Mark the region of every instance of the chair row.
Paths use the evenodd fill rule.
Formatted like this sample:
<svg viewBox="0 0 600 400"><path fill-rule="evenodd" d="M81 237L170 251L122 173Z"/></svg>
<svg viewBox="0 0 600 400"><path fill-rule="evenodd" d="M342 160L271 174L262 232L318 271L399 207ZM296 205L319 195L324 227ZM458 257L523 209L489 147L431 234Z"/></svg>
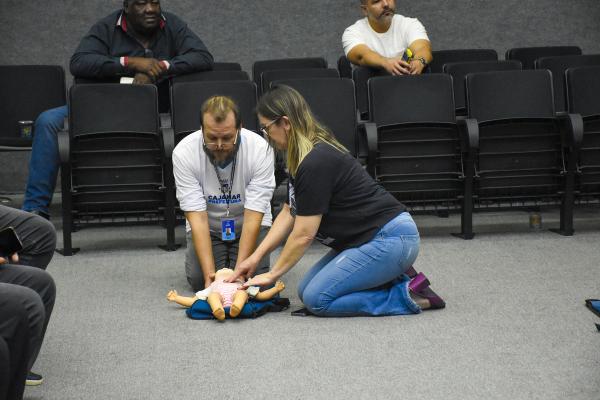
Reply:
<svg viewBox="0 0 600 400"><path fill-rule="evenodd" d="M59 143L63 168L63 217L65 253L72 252L70 235L72 231L89 224L102 223L137 223L158 222L167 226L167 248L174 249L175 200L170 158L171 150L179 139L200 126L198 109L205 99L215 94L224 94L233 97L240 105L244 126L250 127L255 119L254 110L258 94L256 86L252 81L217 81L213 82L175 82L171 88L170 99L172 105L172 128L160 128L156 100L158 96L156 88L124 85L75 85L70 92L71 115L68 133L61 133ZM388 172L378 173L378 146L373 139L373 124L358 125L355 116L354 84L351 80L336 78L306 78L273 81L293 86L303 94L317 115L357 158L369 159L369 171L386 186L386 175L395 175L396 165ZM477 106L478 102L469 102L469 121L457 122L453 113L449 112L442 118L422 114L427 110L452 110L454 106L450 77L446 75L446 87L450 81L450 96L439 96L449 91L429 86L426 79L439 79L436 74L417 77L386 77L386 84L397 89L388 106L379 106L372 100L375 127L399 123L428 122L449 123L466 127L473 126L473 117L479 121L479 129L487 121L486 112L494 107ZM594 106L600 103L596 98L600 91L594 84L600 76L596 68L580 68L568 71L569 110L585 115L586 139L576 162L577 191L564 192L593 203L599 196L599 162L590 161L598 158L598 124L593 116L600 113ZM415 210L420 207L424 210L461 208L467 229L463 228L463 236L469 237L469 211L461 202L442 200L431 205L429 200L416 202L395 193ZM462 197L475 199L472 207L483 210L487 194L477 191L487 170L474 167L471 187L462 185ZM483 97L494 104L514 104L512 118L524 116L519 113L531 102L538 104L537 100L528 100L523 103L508 101L500 95L503 88L516 86L500 83L498 88L488 88ZM464 180L470 164L463 164L469 154L461 151L459 180ZM405 94L417 89L424 94L417 99L436 98L438 103L425 103ZM397 120L387 120L382 117L384 110L404 110ZM569 210L565 205L563 232L572 231L572 218L569 229ZM522 207L553 202L538 200L522 202ZM555 114L553 106L549 115L544 108L543 119ZM464 195L469 187L475 192L475 197ZM517 157L512 160L516 164L530 159L524 155L522 161ZM465 150L472 141L459 143L461 149ZM564 170L557 171L560 177L570 176ZM414 86L395 87L403 81ZM529 86L518 84L515 93ZM366 137L370 139L370 152L367 152ZM517 101L529 98L515 94ZM565 122L555 122L564 131ZM413 183L418 183L419 174L415 174ZM364 130L371 130L371 135L363 135ZM430 134L428 128L417 131ZM595 145L585 146L591 139ZM528 71L538 73L550 74L544 71ZM384 149L393 148L386 143ZM380 78L371 80L374 85ZM507 71L514 73L527 71Z"/></svg>
<svg viewBox="0 0 600 400"><path fill-rule="evenodd" d="M548 205L560 205L560 227L556 230L563 235L573 235L573 208L576 203L600 203L600 67L582 67L567 70L568 114L556 115L552 91L551 72L543 70L525 71L521 70L474 73L466 76L467 119L455 119L452 78L448 75L439 74L405 77L379 77L369 80L369 104L372 121L367 126L369 154L367 168L378 182L413 210L422 212L457 211L461 213L460 237L473 238L472 216L474 211L539 208ZM405 96L412 91L418 91L420 96Z"/></svg>
<svg viewBox="0 0 600 400"><path fill-rule="evenodd" d="M475 49L434 51L434 60L429 68L431 73L446 73L452 75L454 82L454 87L456 110L457 115L466 115L464 85L465 77L468 73L507 70L530 69L546 69L552 72L554 88L554 99L556 112L566 112L564 81L565 71L569 68L590 65L600 65L600 55L581 55L581 50L577 47L563 46L565 47L549 47L514 49L508 50L506 60L498 60L496 51L489 49ZM370 78L389 75L385 71L362 67L352 70L352 77L356 84L358 107L361 116L364 120L368 120L368 104L367 83Z"/></svg>

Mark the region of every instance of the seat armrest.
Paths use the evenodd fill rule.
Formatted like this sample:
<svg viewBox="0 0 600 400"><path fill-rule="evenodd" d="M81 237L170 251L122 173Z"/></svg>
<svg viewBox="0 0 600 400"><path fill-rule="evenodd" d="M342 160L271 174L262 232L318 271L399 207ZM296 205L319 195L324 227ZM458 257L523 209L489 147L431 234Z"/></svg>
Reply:
<svg viewBox="0 0 600 400"><path fill-rule="evenodd" d="M563 146L575 151L579 151L580 150L583 138L584 125L582 116L579 114L563 114L565 115L558 116L559 124L563 138Z"/></svg>
<svg viewBox="0 0 600 400"><path fill-rule="evenodd" d="M161 132L163 145L164 157L167 159L171 159L174 148L174 142L175 140L173 128L169 127L162 127Z"/></svg>
<svg viewBox="0 0 600 400"><path fill-rule="evenodd" d="M461 119L457 120L457 124L461 137L461 147L462 151L473 155L479 146L479 127L476 119Z"/></svg>
<svg viewBox="0 0 600 400"><path fill-rule="evenodd" d="M70 137L68 129L62 129L57 132L57 138L59 155L60 163L63 164L68 164L70 161Z"/></svg>
<svg viewBox="0 0 600 400"><path fill-rule="evenodd" d="M378 150L377 135L377 128L375 123L371 122L366 122L358 125L360 134L363 138L362 142L365 143L364 138L366 138L366 148L367 168L367 172L373 177L375 177L375 167L377 154ZM361 141L359 138L359 144Z"/></svg>

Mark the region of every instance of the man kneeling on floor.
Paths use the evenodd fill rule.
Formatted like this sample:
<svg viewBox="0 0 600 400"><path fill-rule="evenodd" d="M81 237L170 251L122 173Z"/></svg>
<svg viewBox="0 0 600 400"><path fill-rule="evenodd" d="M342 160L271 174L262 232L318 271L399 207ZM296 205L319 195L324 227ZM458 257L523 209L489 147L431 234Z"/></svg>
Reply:
<svg viewBox="0 0 600 400"><path fill-rule="evenodd" d="M217 268L233 268L249 256L264 237L272 221L270 201L275 187L273 151L259 135L242 127L239 109L232 99L222 96L216 96L207 100L201 108L201 129L184 138L176 147L173 153L173 165L178 199L186 217L187 247L185 266L187 279L195 292L211 286ZM265 257L254 271L249 272L248 276L269 271L269 257Z"/></svg>

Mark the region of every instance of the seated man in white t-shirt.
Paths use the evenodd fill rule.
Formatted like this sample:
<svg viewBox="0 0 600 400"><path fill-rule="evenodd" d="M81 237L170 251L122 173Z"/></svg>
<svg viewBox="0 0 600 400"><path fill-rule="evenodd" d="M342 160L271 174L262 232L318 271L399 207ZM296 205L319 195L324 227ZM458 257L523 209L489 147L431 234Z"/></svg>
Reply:
<svg viewBox="0 0 600 400"><path fill-rule="evenodd" d="M206 101L201 108L202 128L184 138L175 148L173 154L173 165L178 199L187 219L186 229L187 247L185 266L187 278L194 291L199 291L211 285L216 269L233 268L251 254L267 232L272 222L270 201L275 187L273 152L264 139L254 132L242 128L239 110L233 100L224 96L214 96ZM249 276L269 271L269 258L265 257L255 272L251 271Z"/></svg>
<svg viewBox="0 0 600 400"><path fill-rule="evenodd" d="M377 68L381 68L393 75L420 74L432 60L431 45L425 29L418 19L395 14L395 0L360 0L362 9L366 18L359 20L344 31L342 39L345 54L352 64ZM412 53L412 59L408 62L401 59L408 47Z"/></svg>

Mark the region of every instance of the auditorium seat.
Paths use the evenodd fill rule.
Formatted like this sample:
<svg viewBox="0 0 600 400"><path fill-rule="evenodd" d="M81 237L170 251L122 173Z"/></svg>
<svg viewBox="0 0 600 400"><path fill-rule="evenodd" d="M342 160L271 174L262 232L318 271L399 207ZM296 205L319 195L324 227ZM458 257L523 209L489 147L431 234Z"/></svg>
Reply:
<svg viewBox="0 0 600 400"><path fill-rule="evenodd" d="M234 71L241 71L242 69L241 65L239 63L235 62L215 62L214 61L212 70L217 71L227 70Z"/></svg>
<svg viewBox="0 0 600 400"><path fill-rule="evenodd" d="M570 56L544 57L537 59L534 64L536 69L546 69L552 71L555 107L557 112L563 112L567 109L566 104L565 73L568 68L574 67L600 65L600 54L593 55L576 55Z"/></svg>
<svg viewBox="0 0 600 400"><path fill-rule="evenodd" d="M355 157L359 157L359 148L356 115L356 108L354 96L354 86L352 80L344 78L333 78L311 78L278 80L273 82L272 86L279 84L287 85L297 90L305 99L318 120L330 129L334 135L350 152Z"/></svg>
<svg viewBox="0 0 600 400"><path fill-rule="evenodd" d="M167 229L167 250L175 250L175 220L174 205L170 194L174 192L171 158L174 141L159 128L157 89L152 85L81 84L72 86L69 93L69 122L68 131L59 131L58 140L61 168L63 236L62 254L71 255L77 250L72 247L72 232L88 226L152 224L164 224Z"/></svg>
<svg viewBox="0 0 600 400"><path fill-rule="evenodd" d="M207 81L216 81L239 80L249 80L249 76L247 72L239 70L212 70L210 71L204 71L181 75L171 78L171 84L184 82Z"/></svg>
<svg viewBox="0 0 600 400"><path fill-rule="evenodd" d="M577 46L543 46L539 47L532 47L512 48L506 51L505 58L507 60L517 60L521 62L523 69L534 69L535 60L539 58L548 57L574 55L581 55L582 53L581 49Z"/></svg>
<svg viewBox="0 0 600 400"><path fill-rule="evenodd" d="M339 74L339 76L343 78L347 78L351 79L352 77L352 65L348 59L345 55L341 55L343 56L340 56L337 63L337 67Z"/></svg>
<svg viewBox="0 0 600 400"><path fill-rule="evenodd" d="M385 69L376 69L362 66L360 67L355 67L352 72L352 77L355 87L355 94L357 106L357 117L359 120L366 121L370 119L369 112L369 102L368 83L371 78L382 76L391 76Z"/></svg>
<svg viewBox="0 0 600 400"><path fill-rule="evenodd" d="M201 116L200 112L202 104L209 98L215 95L222 95L230 97L235 101L239 108L243 127L255 131L259 130L255 110L257 101L256 86L251 80L233 80L231 81L207 81L174 83L171 89L171 118L175 144L190 133L200 129L201 123Z"/></svg>
<svg viewBox="0 0 600 400"><path fill-rule="evenodd" d="M253 79L257 87L259 98L262 94L261 89L261 77L263 72L272 70L287 69L316 68L328 68L327 61L321 57L306 57L304 58L290 58L280 59L262 60L254 62L253 67Z"/></svg>
<svg viewBox="0 0 600 400"><path fill-rule="evenodd" d="M569 113L576 113L582 116L584 128L580 154L577 160L577 203L600 205L600 66L588 66L567 69L566 74L567 107Z"/></svg>
<svg viewBox="0 0 600 400"><path fill-rule="evenodd" d="M496 51L492 49L451 49L449 50L436 50L432 51L433 59L429 66L429 71L432 73L439 73L443 72L443 66L448 63L455 62L484 61L495 61L499 59Z"/></svg>
<svg viewBox="0 0 600 400"><path fill-rule="evenodd" d="M451 75L453 79L454 96L457 115L466 115L465 82L465 78L469 73L495 71L506 70L517 70L521 69L521 63L518 61L472 61L470 62L458 62L446 63L443 67L443 72Z"/></svg>
<svg viewBox="0 0 600 400"><path fill-rule="evenodd" d="M339 78L339 73L336 69L324 68L305 68L301 69L290 69L272 70L263 72L261 78L261 82L262 94L269 90L272 82L279 80L295 79L314 78Z"/></svg>
<svg viewBox="0 0 600 400"><path fill-rule="evenodd" d="M471 121L456 121L452 82L452 78L446 74L425 74L417 76L401 76L375 77L369 80L369 111L372 122L366 124L368 139L368 171L380 184L414 213L434 213L442 215L452 212L461 212L461 231L457 235L465 239L473 238L471 220L473 167L467 152L469 138L476 135L476 125ZM409 95L418 92L418 96Z"/></svg>
<svg viewBox="0 0 600 400"><path fill-rule="evenodd" d="M40 113L46 110L66 105L65 74L63 68L56 65L2 65L0 69L0 114L0 151L26 151L31 149L34 132L28 137L22 137L19 121L29 121L34 122Z"/></svg>
<svg viewBox="0 0 600 400"><path fill-rule="evenodd" d="M581 135L581 117L571 115L559 118L555 114L550 71L518 70L475 73L467 75L466 85L468 118L477 120L479 136L477 141L471 144L475 155L474 209L481 211L512 209L535 210L547 206L560 206L560 227L556 232L567 236L573 234L573 205L575 165L574 161Z"/></svg>

